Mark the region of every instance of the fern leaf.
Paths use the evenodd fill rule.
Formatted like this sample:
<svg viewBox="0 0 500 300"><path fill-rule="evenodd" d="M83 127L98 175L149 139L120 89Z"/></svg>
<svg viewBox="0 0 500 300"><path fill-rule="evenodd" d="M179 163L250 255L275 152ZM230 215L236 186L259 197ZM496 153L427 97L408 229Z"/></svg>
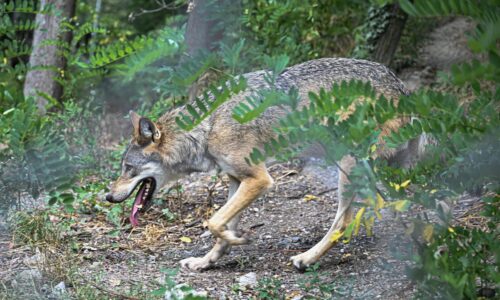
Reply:
<svg viewBox="0 0 500 300"><path fill-rule="evenodd" d="M238 94L246 88L246 80L241 76L238 80L231 80L219 89L214 86L210 87L211 93L204 94L203 99L199 99L195 101L194 105L197 105L197 110L193 105L189 104L185 107L192 117L190 118L181 112L180 117L176 117L176 122L183 130L191 130L199 124L214 111L229 99L233 95Z"/></svg>

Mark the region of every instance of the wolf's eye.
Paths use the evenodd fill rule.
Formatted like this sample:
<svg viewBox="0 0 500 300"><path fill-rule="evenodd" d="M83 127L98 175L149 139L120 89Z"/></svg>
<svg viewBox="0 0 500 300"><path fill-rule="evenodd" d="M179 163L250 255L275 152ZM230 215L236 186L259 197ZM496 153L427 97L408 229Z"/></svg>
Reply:
<svg viewBox="0 0 500 300"><path fill-rule="evenodd" d="M125 171L126 173L130 172L133 168L133 166L128 164L126 164L124 165Z"/></svg>

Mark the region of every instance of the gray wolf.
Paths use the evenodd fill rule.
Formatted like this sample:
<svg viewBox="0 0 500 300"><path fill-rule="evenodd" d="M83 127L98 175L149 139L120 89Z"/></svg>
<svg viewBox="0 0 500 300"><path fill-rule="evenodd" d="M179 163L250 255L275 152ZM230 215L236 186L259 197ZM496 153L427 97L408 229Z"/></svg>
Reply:
<svg viewBox="0 0 500 300"><path fill-rule="evenodd" d="M113 202L123 202L139 186L130 218L132 224L137 226L137 214L159 188L181 176L194 172L205 172L217 168L228 175L230 183L227 203L216 212L208 222L208 227L216 239L215 245L204 257L192 257L180 261L182 267L193 270L202 270L210 267L234 245L246 244L249 240L238 233L237 227L242 211L273 185L273 181L266 168L266 163L255 165L248 165L245 159L255 147L260 147L274 135L273 127L281 117L287 114L286 107L270 107L258 118L248 123L240 124L232 118L232 111L235 106L257 90L269 88L264 79L264 70L243 75L247 81L247 89L234 96L220 107L191 132L182 131L176 126L175 118L183 108L165 113L156 123L131 111L130 116L133 126L133 137L123 156L121 175L111 186L110 193L105 196L107 200ZM380 64L363 60L339 58L325 58L305 62L285 69L276 79L276 88L286 91L292 87L297 88L303 104L308 102L308 92L319 92L321 88L329 89L333 82L356 80L369 81L377 92L397 101L402 94L409 94L404 85L388 68ZM339 206L332 226L322 240L309 250L291 258L293 264L297 269L302 270L318 261L323 254L333 246L332 237L335 231L343 229L351 220L353 213L351 206L352 199L343 196L349 173L355 163L354 157L346 156L338 164L346 172L340 174L338 185ZM399 162L403 166L408 165L418 153L420 143L415 139L399 149L387 149L382 146L378 148L376 155ZM382 126L382 136L398 128L406 121L401 119L389 121Z"/></svg>

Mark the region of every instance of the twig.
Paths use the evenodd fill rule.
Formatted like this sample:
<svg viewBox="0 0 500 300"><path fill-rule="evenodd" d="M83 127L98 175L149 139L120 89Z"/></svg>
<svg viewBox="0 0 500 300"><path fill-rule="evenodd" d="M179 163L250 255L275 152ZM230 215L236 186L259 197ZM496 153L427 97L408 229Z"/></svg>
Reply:
<svg viewBox="0 0 500 300"><path fill-rule="evenodd" d="M318 196L325 194L329 192L338 190L338 187L334 187L334 188L324 190L316 194Z"/></svg>
<svg viewBox="0 0 500 300"><path fill-rule="evenodd" d="M298 195L285 196L279 195L281 196L266 196L266 197L275 199L278 198L296 199L301 198L308 194L309 192L309 190L307 190L307 191ZM319 196L338 189L338 187L334 187L334 188L324 190L315 194L318 196Z"/></svg>
<svg viewBox="0 0 500 300"><path fill-rule="evenodd" d="M311 248L293 249L282 249L272 248L270 249L235 249L231 251L234 252L251 252L253 251L258 252L256 251L263 252L295 252L303 252L308 250Z"/></svg>
<svg viewBox="0 0 500 300"><path fill-rule="evenodd" d="M252 225L248 228L250 229L254 229L265 225L265 223L259 223L257 224Z"/></svg>
<svg viewBox="0 0 500 300"><path fill-rule="evenodd" d="M168 3L170 4L165 3L165 0L156 0L155 2L160 6L158 7L150 10L142 9L138 12L132 12L129 16L129 20L132 21L137 17L141 15L146 14L158 12L164 10L175 10L183 6L184 4L179 5L175 5L175 3Z"/></svg>
<svg viewBox="0 0 500 300"><path fill-rule="evenodd" d="M189 228L194 226L200 223L201 223L201 219L196 219L198 220L195 220L189 223L184 225L185 228Z"/></svg>
<svg viewBox="0 0 500 300"><path fill-rule="evenodd" d="M81 276L79 276L82 281L91 286L108 294L118 298L119 299L138 300L140 300L140 298L129 296L114 292L99 286L90 282L83 277Z"/></svg>

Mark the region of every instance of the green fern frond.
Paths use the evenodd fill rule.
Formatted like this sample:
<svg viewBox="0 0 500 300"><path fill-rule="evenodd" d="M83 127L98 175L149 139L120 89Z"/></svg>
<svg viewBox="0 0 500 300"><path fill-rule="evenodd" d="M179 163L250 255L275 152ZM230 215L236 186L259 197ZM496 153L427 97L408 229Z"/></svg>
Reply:
<svg viewBox="0 0 500 300"><path fill-rule="evenodd" d="M176 122L180 128L187 130L191 130L212 114L212 113L232 96L238 94L246 88L246 83L245 78L241 77L237 79L231 79L223 86L218 88L214 85L211 86L210 93L207 92L200 98L195 99L195 103L186 105L186 110L189 115L188 115L183 112L180 113L180 116L176 117Z"/></svg>
<svg viewBox="0 0 500 300"><path fill-rule="evenodd" d="M179 64L174 70L172 76L172 83L176 85L185 89L190 86L203 74L216 64L216 60L215 59L215 55L207 52L200 51L200 53L194 57L187 59Z"/></svg>
<svg viewBox="0 0 500 300"><path fill-rule="evenodd" d="M485 20L498 19L498 14L500 9L497 1L490 0L492 1L484 0L486 1L462 0L442 0L438 1L430 0L417 0L413 1L405 0L400 0L399 2L403 10L411 16L430 17L456 15L469 16L481 20Z"/></svg>
<svg viewBox="0 0 500 300"><path fill-rule="evenodd" d="M101 27L95 27L92 23L88 22L80 26L74 30L73 29L73 34L74 36L71 43L72 43L73 47L74 47L86 36L90 34L105 34L108 32L105 28Z"/></svg>
<svg viewBox="0 0 500 300"><path fill-rule="evenodd" d="M0 48L5 48L4 52L0 51L0 59L10 59L28 55L31 53L31 47L24 43L24 42L16 40L10 40L8 39L0 43Z"/></svg>
<svg viewBox="0 0 500 300"><path fill-rule="evenodd" d="M178 53L181 49L181 45L184 37L181 31L168 28L164 28L157 37L144 37L140 40L136 40L133 44L134 51L128 54L123 63L115 66L118 75L123 77L128 81L132 80L136 74L144 70L148 66L162 58L167 57L171 57ZM117 55L121 55L119 51Z"/></svg>
<svg viewBox="0 0 500 300"><path fill-rule="evenodd" d="M32 13L30 14L46 13L50 10L52 6L47 6L41 10L37 10L37 1L29 0L12 0L7 2L5 2L0 4L0 14L9 13Z"/></svg>

